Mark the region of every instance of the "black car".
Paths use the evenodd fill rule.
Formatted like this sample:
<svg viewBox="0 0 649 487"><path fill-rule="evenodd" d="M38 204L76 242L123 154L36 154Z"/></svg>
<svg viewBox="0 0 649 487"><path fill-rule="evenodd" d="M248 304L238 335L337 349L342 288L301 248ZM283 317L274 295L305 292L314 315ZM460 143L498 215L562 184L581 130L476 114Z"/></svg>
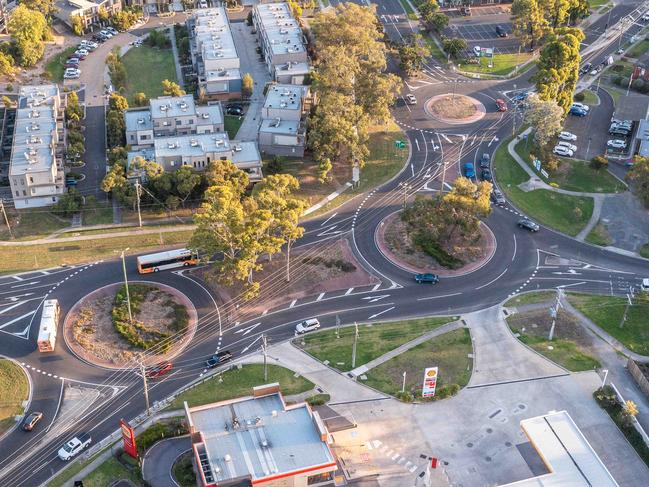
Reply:
<svg viewBox="0 0 649 487"><path fill-rule="evenodd" d="M588 73L592 68L592 64L590 63L586 63L580 68L579 73L582 75Z"/></svg>
<svg viewBox="0 0 649 487"><path fill-rule="evenodd" d="M32 431L36 425L43 417L43 412L32 412L25 418L21 426L24 431Z"/></svg>
<svg viewBox="0 0 649 487"><path fill-rule="evenodd" d="M219 352L206 361L207 368L213 368L215 367L232 359L233 354L229 351L223 351Z"/></svg>
<svg viewBox="0 0 649 487"><path fill-rule="evenodd" d="M524 219L519 220L517 224L519 228L523 228L528 230L532 232L538 232L540 228L538 224L534 222L527 218L522 218Z"/></svg>
<svg viewBox="0 0 649 487"><path fill-rule="evenodd" d="M493 203L499 206L503 206L507 203L503 195L498 189L494 188L492 191L491 195L491 199Z"/></svg>
<svg viewBox="0 0 649 487"><path fill-rule="evenodd" d="M243 116L244 112L243 107L240 105L228 105L226 108L226 114L231 115Z"/></svg>
<svg viewBox="0 0 649 487"><path fill-rule="evenodd" d="M507 32L501 25L497 25L496 28L496 32L499 37L503 38L508 37L508 33Z"/></svg>
<svg viewBox="0 0 649 487"><path fill-rule="evenodd" d="M485 168L488 169L490 165L490 154L484 152L480 161L480 168L485 169Z"/></svg>
<svg viewBox="0 0 649 487"><path fill-rule="evenodd" d="M483 181L487 181L491 182L493 180L491 172L489 169L483 169L481 172L481 178Z"/></svg>

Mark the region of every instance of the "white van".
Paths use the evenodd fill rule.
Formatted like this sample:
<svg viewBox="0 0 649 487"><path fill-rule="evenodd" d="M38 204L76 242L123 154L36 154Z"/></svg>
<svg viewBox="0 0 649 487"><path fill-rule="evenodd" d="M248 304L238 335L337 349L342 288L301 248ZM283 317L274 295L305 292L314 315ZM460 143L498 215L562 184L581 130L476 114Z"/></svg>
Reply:
<svg viewBox="0 0 649 487"><path fill-rule="evenodd" d="M644 278L642 281L641 286L640 286L642 291L649 292L649 278Z"/></svg>
<svg viewBox="0 0 649 487"><path fill-rule="evenodd" d="M301 322L296 325L296 334L301 334L312 331L317 330L320 326L319 320L316 318L312 318Z"/></svg>

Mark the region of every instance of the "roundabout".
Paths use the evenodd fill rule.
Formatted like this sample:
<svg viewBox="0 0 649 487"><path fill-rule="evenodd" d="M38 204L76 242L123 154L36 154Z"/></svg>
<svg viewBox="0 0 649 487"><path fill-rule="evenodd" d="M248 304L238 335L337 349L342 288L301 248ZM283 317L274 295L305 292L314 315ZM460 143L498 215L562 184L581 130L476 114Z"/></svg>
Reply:
<svg viewBox="0 0 649 487"><path fill-rule="evenodd" d="M462 125L474 123L484 118L486 111L485 106L475 98L466 95L451 93L453 94L446 93L444 94L436 95L426 101L424 105L425 113L430 117L442 123Z"/></svg>

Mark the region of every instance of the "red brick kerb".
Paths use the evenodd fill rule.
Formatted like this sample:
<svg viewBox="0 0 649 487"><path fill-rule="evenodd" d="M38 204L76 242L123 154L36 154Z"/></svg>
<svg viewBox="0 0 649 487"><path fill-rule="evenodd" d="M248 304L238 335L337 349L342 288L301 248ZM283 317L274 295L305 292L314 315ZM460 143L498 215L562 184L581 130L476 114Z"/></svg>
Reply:
<svg viewBox="0 0 649 487"><path fill-rule="evenodd" d="M116 359L109 361L96 356L81 346L74 337L73 326L77 320L82 309L92 301L106 297L114 297L118 288L124 284L120 282L107 285L88 294L75 303L66 316L63 325L63 334L65 342L71 352L81 360L91 365L111 369L119 369L132 368L136 366L133 359L126 359L122 360ZM146 281L129 281L129 284L144 284L156 287L172 296L173 300L185 306L189 317L187 329L182 337L174 341L169 351L163 354L152 355L143 350L142 355L146 358L142 361L146 366L169 360L178 355L191 341L197 329L198 322L196 309L191 301L185 294L170 286L156 282ZM134 349L130 347L129 351L138 354Z"/></svg>

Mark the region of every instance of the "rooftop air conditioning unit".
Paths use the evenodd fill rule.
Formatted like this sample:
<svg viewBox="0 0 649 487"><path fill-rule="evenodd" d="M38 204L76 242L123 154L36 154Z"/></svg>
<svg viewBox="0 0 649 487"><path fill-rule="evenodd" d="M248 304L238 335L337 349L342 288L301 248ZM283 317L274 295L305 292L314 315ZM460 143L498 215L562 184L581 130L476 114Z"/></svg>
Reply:
<svg viewBox="0 0 649 487"><path fill-rule="evenodd" d="M176 148L176 144L174 142L170 142L167 144L167 148L170 149L174 149Z"/></svg>
<svg viewBox="0 0 649 487"><path fill-rule="evenodd" d="M228 71L226 70L221 70L223 71L219 71L218 76L220 77L224 77L228 75Z"/></svg>
<svg viewBox="0 0 649 487"><path fill-rule="evenodd" d="M280 108L285 108L287 107L287 103L285 102L281 102L280 104Z"/></svg>
<svg viewBox="0 0 649 487"><path fill-rule="evenodd" d="M137 121L138 124L144 124L145 122L144 118L139 118Z"/></svg>
<svg viewBox="0 0 649 487"><path fill-rule="evenodd" d="M281 118L277 118L268 125L271 127L279 127L279 126L281 122Z"/></svg>
<svg viewBox="0 0 649 487"><path fill-rule="evenodd" d="M164 112L166 112L170 107L165 104L164 104L160 106L160 110Z"/></svg>
<svg viewBox="0 0 649 487"><path fill-rule="evenodd" d="M40 116L40 112L35 110L34 110L30 112L29 117L32 118L38 118Z"/></svg>
<svg viewBox="0 0 649 487"><path fill-rule="evenodd" d="M215 138L215 144L218 148L219 147L225 144L225 142L224 140L219 138Z"/></svg>
<svg viewBox="0 0 649 487"><path fill-rule="evenodd" d="M242 147L238 145L237 145L233 147L234 152L240 152L242 151Z"/></svg>
<svg viewBox="0 0 649 487"><path fill-rule="evenodd" d="M163 126L170 126L171 124L171 122L169 121L164 121L163 124Z"/></svg>
<svg viewBox="0 0 649 487"><path fill-rule="evenodd" d="M280 34L284 35L288 34L288 30L286 29L280 29Z"/></svg>
<svg viewBox="0 0 649 487"><path fill-rule="evenodd" d="M269 448L269 442L265 439L260 442L260 446L263 448Z"/></svg>
<svg viewBox="0 0 649 487"><path fill-rule="evenodd" d="M207 113L202 113L201 116L203 119L209 119L210 117L211 116Z"/></svg>
<svg viewBox="0 0 649 487"><path fill-rule="evenodd" d="M190 146L195 147L199 145L199 142L195 139L191 139L190 142Z"/></svg>

